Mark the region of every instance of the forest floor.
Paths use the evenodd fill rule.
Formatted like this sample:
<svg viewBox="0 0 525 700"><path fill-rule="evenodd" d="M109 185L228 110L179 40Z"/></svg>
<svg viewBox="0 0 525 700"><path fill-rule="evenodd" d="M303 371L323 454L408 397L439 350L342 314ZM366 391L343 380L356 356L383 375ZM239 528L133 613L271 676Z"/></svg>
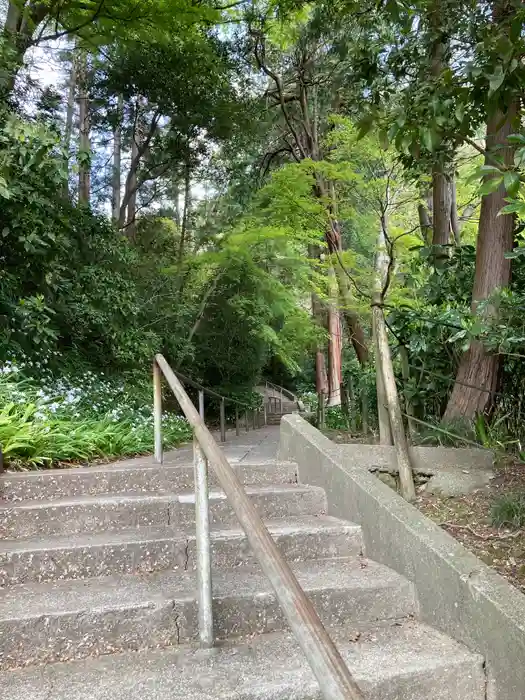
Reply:
<svg viewBox="0 0 525 700"><path fill-rule="evenodd" d="M487 487L478 490L468 495L457 497L445 497L421 493L418 497L415 505L425 514L453 536L485 563L493 568L525 594L525 530L505 527L494 527L491 522L491 510L495 501L506 494L515 493L525 493L525 465L508 459L496 468L496 476Z"/></svg>
<svg viewBox="0 0 525 700"><path fill-rule="evenodd" d="M501 461L496 467L496 475L489 485L468 495L457 497L448 497L426 494L421 490L415 504L424 514L438 524L484 562L502 575L525 594L525 528L519 529L492 526L491 511L495 501L506 494L519 493L525 494L525 464L509 459ZM365 442L365 439L352 435L343 430L328 430L323 431L332 441L341 444ZM370 435L366 443L377 442Z"/></svg>

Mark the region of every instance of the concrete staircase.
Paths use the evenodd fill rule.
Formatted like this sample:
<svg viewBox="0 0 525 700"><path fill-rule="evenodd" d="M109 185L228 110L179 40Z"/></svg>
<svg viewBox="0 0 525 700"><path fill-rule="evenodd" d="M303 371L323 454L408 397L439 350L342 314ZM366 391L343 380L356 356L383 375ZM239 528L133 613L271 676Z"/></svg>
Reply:
<svg viewBox="0 0 525 700"><path fill-rule="evenodd" d="M271 426L279 425L283 415L287 415L295 412L299 412L300 408L298 400L293 400L293 395L285 390L280 391L278 387L269 386L268 384L265 386L258 387L257 390L262 396L265 404L267 424Z"/></svg>
<svg viewBox="0 0 525 700"><path fill-rule="evenodd" d="M0 540L0 700L263 700L319 699L318 685L284 620L272 590L259 568L222 492L212 489L211 502L215 631L221 642L213 650L198 649L195 562L193 468L174 459L160 467L145 459L98 467L49 472L4 475L1 481ZM295 464L272 462L233 465L339 647L368 700L484 700L485 683L482 659L448 638L418 621L417 593L414 585L394 572L365 558L359 526L327 516L324 491L296 483Z"/></svg>

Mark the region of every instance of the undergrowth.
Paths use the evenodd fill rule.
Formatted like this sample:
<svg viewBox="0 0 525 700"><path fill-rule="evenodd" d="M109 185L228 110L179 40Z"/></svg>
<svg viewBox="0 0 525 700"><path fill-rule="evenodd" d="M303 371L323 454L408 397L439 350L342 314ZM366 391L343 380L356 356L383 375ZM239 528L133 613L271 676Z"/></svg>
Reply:
<svg viewBox="0 0 525 700"><path fill-rule="evenodd" d="M514 492L505 494L499 497L493 504L491 510L491 518L493 525L498 527L505 526L517 528L525 527L525 492Z"/></svg>
<svg viewBox="0 0 525 700"><path fill-rule="evenodd" d="M9 362L0 367L0 443L5 461L10 468L31 469L61 465L68 462L84 462L97 459L142 454L152 451L154 437L151 401L151 384L148 377L139 375L124 380L109 377L86 369L76 374L66 374L56 378L47 369L45 359L39 363L39 367L29 361ZM166 412L163 416L163 439L166 449L191 439L191 428L183 417Z"/></svg>

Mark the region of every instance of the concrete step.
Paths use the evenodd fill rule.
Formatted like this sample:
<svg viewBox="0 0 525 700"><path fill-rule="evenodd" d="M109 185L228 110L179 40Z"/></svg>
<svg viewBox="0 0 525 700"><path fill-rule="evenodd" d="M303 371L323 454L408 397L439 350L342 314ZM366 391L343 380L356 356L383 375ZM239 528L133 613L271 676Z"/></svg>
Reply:
<svg viewBox="0 0 525 700"><path fill-rule="evenodd" d="M147 527L131 530L60 536L36 537L23 540L0 540L0 586L59 580L86 578L122 573L142 573L166 570L194 570L196 563L195 530L170 527ZM307 516L268 522L268 528L289 562L358 555L362 550L361 527L326 516ZM243 531L239 527L227 529L219 528L211 531L213 567L257 566Z"/></svg>
<svg viewBox="0 0 525 700"><path fill-rule="evenodd" d="M194 492L174 493L133 493L109 495L86 496L48 501L26 501L0 507L0 539L30 537L37 535L70 534L151 526L177 526L182 527L195 523ZM322 514L326 509L325 492L320 488L286 484L271 486L246 487L246 491L263 517L270 520L285 517ZM210 521L225 526L238 523L224 492L210 490Z"/></svg>
<svg viewBox="0 0 525 700"><path fill-rule="evenodd" d="M0 600L0 663L3 668L36 663L46 663L126 650L161 647L195 640L197 635L196 581L194 572L170 572L142 575L124 575L82 580L15 586L6 590ZM417 608L413 585L391 570L360 558L313 561L292 565L300 583L326 624L335 626L349 623L401 618L415 613ZM286 625L270 584L262 573L247 566L234 569L213 571L213 585L215 632L218 638L238 637L284 630Z"/></svg>
<svg viewBox="0 0 525 700"><path fill-rule="evenodd" d="M0 477L0 501L17 502L27 500L49 500L79 496L105 494L112 493L173 491L193 489L194 473L190 458L185 454L171 457L162 465L154 464L151 458L136 459L112 464L89 467L19 473L8 472ZM296 465L288 462L269 462L256 464L231 464L243 484L258 485L265 485L296 482ZM212 468L210 467L210 483L217 484ZM177 463L179 459L184 459L185 464Z"/></svg>
<svg viewBox="0 0 525 700"><path fill-rule="evenodd" d="M318 685L295 640L288 633L276 633L256 637L241 645L227 645L209 650L183 647L152 651L132 652L63 664L0 673L0 698L9 700L153 700L321 700ZM363 631L357 641L352 641L348 631L335 631L335 639L343 656L367 700L484 700L485 682L482 659L465 648L424 625L408 620Z"/></svg>

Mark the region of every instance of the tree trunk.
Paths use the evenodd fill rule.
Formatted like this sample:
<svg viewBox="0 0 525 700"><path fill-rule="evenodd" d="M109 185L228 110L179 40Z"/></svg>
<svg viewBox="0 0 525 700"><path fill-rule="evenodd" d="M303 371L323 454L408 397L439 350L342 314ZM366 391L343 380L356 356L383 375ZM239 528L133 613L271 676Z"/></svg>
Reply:
<svg viewBox="0 0 525 700"><path fill-rule="evenodd" d="M67 100L66 117L64 133L64 147L68 154L69 154L71 146L71 141L73 122L75 107L76 79L76 56L73 52L71 59L70 73L68 83L68 93Z"/></svg>
<svg viewBox="0 0 525 700"><path fill-rule="evenodd" d="M89 205L90 197L90 117L88 87L87 85L88 75L87 55L84 51L79 58L78 71L79 93L79 129L80 133L79 144L79 154L80 158L79 167L79 191L78 195L79 203Z"/></svg>
<svg viewBox="0 0 525 700"><path fill-rule="evenodd" d="M179 265L181 265L183 259L186 240L186 236L188 231L190 213L191 209L191 169L189 161L185 164L185 176L184 181L185 185L184 190L184 199L182 220L180 234L178 261Z"/></svg>
<svg viewBox="0 0 525 700"><path fill-rule="evenodd" d="M449 184L450 192L450 225L454 238L455 243L458 247L461 243L461 224L458 213L457 206L457 191L455 179L456 178L452 177Z"/></svg>
<svg viewBox="0 0 525 700"><path fill-rule="evenodd" d="M354 348L359 362L362 366L368 363L369 356L367 344L364 332L357 314L352 311L353 302L351 290L348 277L340 256L342 250L339 226L336 221L332 221L330 228L326 235L326 239L328 250L331 256L333 268L335 272L341 303L341 307L340 311L347 330L348 339Z"/></svg>
<svg viewBox="0 0 525 700"><path fill-rule="evenodd" d="M317 350L316 355L316 391L318 395L322 394L326 396L328 389L327 377L326 373L325 362L325 358L324 354L321 350Z"/></svg>
<svg viewBox="0 0 525 700"><path fill-rule="evenodd" d="M66 115L64 134L64 149L67 154L67 176L63 191L64 197L68 197L69 191L70 163L71 155L71 142L76 101L76 65L77 57L73 50L71 57L70 75L69 73Z"/></svg>
<svg viewBox="0 0 525 700"><path fill-rule="evenodd" d="M498 190L482 198L477 242L475 275L472 300L472 310L475 311L479 301L486 299L496 290L507 286L510 280L511 261L504 256L512 249L514 221L512 215L498 215L505 203L506 191L503 184ZM445 421L460 418L472 419L478 413L484 412L490 409L497 385L500 365L500 356L487 353L481 343L475 341L461 359L455 384L444 415ZM503 156L505 165L509 166L513 164L513 148L508 145L507 136L515 130L514 121L518 112L518 105L515 103L510 105L506 114L497 111L489 117L487 123L486 150L490 153L494 148L499 146L498 154ZM487 165L493 164L488 154L484 160ZM464 385L473 385L477 388ZM500 147L507 144L505 148Z"/></svg>
<svg viewBox="0 0 525 700"><path fill-rule="evenodd" d="M173 181L173 192L174 214L174 219L176 224L179 229L182 224L180 208L180 203L179 199L180 195L179 184L178 176L176 175Z"/></svg>
<svg viewBox="0 0 525 700"><path fill-rule="evenodd" d="M34 31L49 14L51 10L50 4L42 2L22 2L15 0L9 0L7 9L6 20L2 30L9 56L7 64L0 73L0 98L4 100L9 99L14 89L16 78L24 63L25 54L31 45Z"/></svg>
<svg viewBox="0 0 525 700"><path fill-rule="evenodd" d="M420 227L421 231L421 235L425 245L430 245L432 242L432 221L427 206L421 201L418 206L418 214Z"/></svg>
<svg viewBox="0 0 525 700"><path fill-rule="evenodd" d="M337 285L333 268L328 271L329 276L330 290L332 299L329 304L327 318L328 344L328 406L337 406L341 405L341 398L342 362L341 325L339 312L337 308Z"/></svg>
<svg viewBox="0 0 525 700"><path fill-rule="evenodd" d="M123 109L123 96L119 94L117 106L117 120L114 131L113 138L113 154L112 177L112 219L114 223L118 223L120 215L121 199L121 140Z"/></svg>
<svg viewBox="0 0 525 700"><path fill-rule="evenodd" d="M442 171L435 169L432 175L433 209L433 229L432 244L435 246L448 246L450 239L450 208L449 185L448 181L445 175ZM435 257L442 257L447 255L447 251Z"/></svg>
<svg viewBox="0 0 525 700"><path fill-rule="evenodd" d="M376 294L372 311L377 331L377 354L382 373L393 439L396 450L397 463L399 474L401 495L408 501L413 501L416 495L408 448L399 399L385 325L383 311L380 305L381 300L380 295Z"/></svg>
<svg viewBox="0 0 525 700"><path fill-rule="evenodd" d="M126 235L132 239L136 232L136 214L137 202L138 176L137 167L132 167L130 172L131 176L129 180L129 196L127 205L126 222ZM139 155L139 148L140 130L138 118L137 118L134 132L132 138L131 159L131 163L138 163Z"/></svg>
<svg viewBox="0 0 525 700"><path fill-rule="evenodd" d="M372 313L372 328L374 341L376 349L376 388L380 444L385 445L393 445L387 398L383 377L383 373L380 365L378 348L379 334L379 330L377 326L377 315ZM374 282L376 298L382 303L382 290L386 279L389 260L385 250L385 239L384 228L386 224L385 216L383 214L377 244L375 271L375 280Z"/></svg>

